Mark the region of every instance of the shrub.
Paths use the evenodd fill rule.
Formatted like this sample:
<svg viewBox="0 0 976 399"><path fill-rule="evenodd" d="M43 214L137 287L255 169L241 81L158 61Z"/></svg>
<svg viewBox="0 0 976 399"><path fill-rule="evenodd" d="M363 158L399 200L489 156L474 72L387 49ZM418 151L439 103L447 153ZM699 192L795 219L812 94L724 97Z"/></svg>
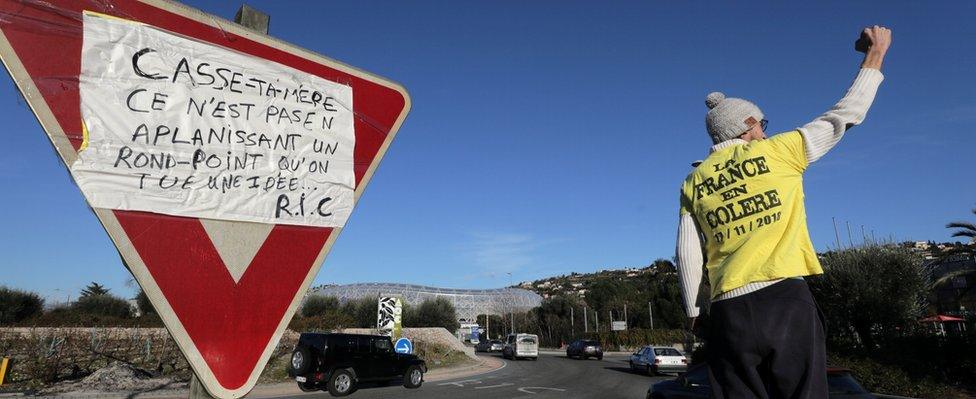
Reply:
<svg viewBox="0 0 976 399"><path fill-rule="evenodd" d="M687 339L685 330L669 329L631 329L622 331L605 331L597 333L592 332L584 334L587 339L593 339L599 341L605 350L617 350L618 348L632 350L648 345L659 345L668 346L678 343L684 343Z"/></svg>
<svg viewBox="0 0 976 399"><path fill-rule="evenodd" d="M451 332L457 331L460 326L454 305L447 299L439 297L433 300L429 299L423 301L418 307L405 307L403 313L403 325L411 327L442 327Z"/></svg>
<svg viewBox="0 0 976 399"><path fill-rule="evenodd" d="M808 279L813 295L823 311L827 324L828 342L835 347L852 346L871 351L877 349L881 341L902 334L916 325L916 319L922 314L929 288L928 278L919 256L904 248L892 246L870 246L822 254L824 274Z"/></svg>
<svg viewBox="0 0 976 399"><path fill-rule="evenodd" d="M831 366L847 368L851 370L854 376L866 390L875 393L922 398L947 398L955 396L955 391L945 384L941 384L930 378L921 378L917 376L913 376L898 367L884 364L875 360L863 357L847 357L834 354L828 354L828 362Z"/></svg>
<svg viewBox="0 0 976 399"><path fill-rule="evenodd" d="M340 306L340 312L344 317L348 317L353 323L350 327L363 328L376 328L378 312L378 299L375 297L368 297L354 300L350 300Z"/></svg>
<svg viewBox="0 0 976 399"><path fill-rule="evenodd" d="M316 296L309 296L302 306L301 313L302 317L308 317L321 316L327 313L334 313L338 312L340 307L338 299L334 297Z"/></svg>
<svg viewBox="0 0 976 399"><path fill-rule="evenodd" d="M12 289L6 287L0 286L0 325L8 325L16 323L41 314L44 302L36 293Z"/></svg>
<svg viewBox="0 0 976 399"><path fill-rule="evenodd" d="M135 299L139 311L142 316L155 315L156 312L148 297L141 288Z"/></svg>
<svg viewBox="0 0 976 399"><path fill-rule="evenodd" d="M76 302L72 304L71 309L77 312L89 315L113 317L123 319L131 318L132 314L130 304L126 300L107 294L101 294L99 295L90 295L79 298Z"/></svg>
<svg viewBox="0 0 976 399"><path fill-rule="evenodd" d="M355 320L350 316L340 312L336 311L319 315L307 317L294 317L289 325L289 329L300 332L329 332L351 327L356 325Z"/></svg>

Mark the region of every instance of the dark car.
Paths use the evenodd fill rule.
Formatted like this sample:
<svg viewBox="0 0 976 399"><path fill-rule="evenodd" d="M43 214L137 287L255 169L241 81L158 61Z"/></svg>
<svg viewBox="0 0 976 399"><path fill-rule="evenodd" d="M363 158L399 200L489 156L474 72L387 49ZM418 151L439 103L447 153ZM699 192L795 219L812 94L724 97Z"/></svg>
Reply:
<svg viewBox="0 0 976 399"><path fill-rule="evenodd" d="M662 381L651 385L647 392L646 399L662 399L685 398L689 399L700 398L706 399L711 397L711 390L708 375L707 365L700 364L689 368L688 372L681 375L677 379ZM835 399L874 399L877 397L865 390L852 376L850 370L839 368L827 367L828 385L828 397Z"/></svg>
<svg viewBox="0 0 976 399"><path fill-rule="evenodd" d="M599 342L594 340L576 340L566 347L566 353L567 357L571 358L575 357L581 359L585 359L589 357L594 357L600 360L603 358L603 350Z"/></svg>
<svg viewBox="0 0 976 399"><path fill-rule="evenodd" d="M419 388L423 381L423 375L427 370L425 362L414 355L395 353L391 339L385 336L370 335L302 333L294 350L288 369L289 376L295 378L301 391L327 390L334 396L344 396L354 392L360 382L374 381L382 384L401 379L405 388Z"/></svg>
<svg viewBox="0 0 976 399"><path fill-rule="evenodd" d="M477 352L498 352L502 351L505 343L500 340L485 340L478 343L475 347Z"/></svg>

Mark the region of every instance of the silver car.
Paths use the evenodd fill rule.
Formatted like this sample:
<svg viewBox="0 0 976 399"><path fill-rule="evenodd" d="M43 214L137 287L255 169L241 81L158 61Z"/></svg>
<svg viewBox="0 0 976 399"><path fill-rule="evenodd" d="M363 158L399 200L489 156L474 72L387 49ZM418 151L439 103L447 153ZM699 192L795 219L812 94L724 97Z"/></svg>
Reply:
<svg viewBox="0 0 976 399"><path fill-rule="evenodd" d="M672 347L660 347L646 346L631 355L629 364L632 371L639 371L650 375L654 375L666 372L679 373L687 371L688 363L687 358L676 349Z"/></svg>

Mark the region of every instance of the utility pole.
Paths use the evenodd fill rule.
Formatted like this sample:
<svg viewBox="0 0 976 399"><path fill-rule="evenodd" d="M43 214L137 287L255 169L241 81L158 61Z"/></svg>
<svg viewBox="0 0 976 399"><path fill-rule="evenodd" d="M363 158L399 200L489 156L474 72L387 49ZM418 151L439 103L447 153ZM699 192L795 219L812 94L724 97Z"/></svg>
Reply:
<svg viewBox="0 0 976 399"><path fill-rule="evenodd" d="M514 322L514 305L511 310L511 332L509 333L513 334L515 333ZM510 289L514 286L512 278L512 274L511 272L507 272L510 282Z"/></svg>
<svg viewBox="0 0 976 399"><path fill-rule="evenodd" d="M574 314L574 307L571 307L571 335L575 340L575 333Z"/></svg>
<svg viewBox="0 0 976 399"><path fill-rule="evenodd" d="M486 337L489 341L491 340L490 335L490 313L489 315L486 311L485 317L486 315Z"/></svg>
<svg viewBox="0 0 976 399"><path fill-rule="evenodd" d="M242 5L235 15L234 22L254 31L267 35L270 21L270 15L259 11L246 5ZM191 377L188 397L191 399L212 399L213 397L204 387L196 373L194 372Z"/></svg>
<svg viewBox="0 0 976 399"><path fill-rule="evenodd" d="M599 333L598 311L597 313L595 310L595 331Z"/></svg>
<svg viewBox="0 0 976 399"><path fill-rule="evenodd" d="M654 330L653 315L652 302L649 301L648 304L649 313L650 321L650 329Z"/></svg>
<svg viewBox="0 0 976 399"><path fill-rule="evenodd" d="M852 249L853 247L852 235L851 231L849 221L845 221L849 238L849 244Z"/></svg>
<svg viewBox="0 0 976 399"><path fill-rule="evenodd" d="M587 316L588 310L586 306L584 306L584 333L588 332L588 321Z"/></svg>
<svg viewBox="0 0 976 399"><path fill-rule="evenodd" d="M835 233L835 237L836 241L835 240L837 250L841 249L839 234L836 223L835 217L832 217L832 221Z"/></svg>
<svg viewBox="0 0 976 399"><path fill-rule="evenodd" d="M627 324L628 319L627 312L627 305L625 302L624 307L624 317L625 327Z"/></svg>

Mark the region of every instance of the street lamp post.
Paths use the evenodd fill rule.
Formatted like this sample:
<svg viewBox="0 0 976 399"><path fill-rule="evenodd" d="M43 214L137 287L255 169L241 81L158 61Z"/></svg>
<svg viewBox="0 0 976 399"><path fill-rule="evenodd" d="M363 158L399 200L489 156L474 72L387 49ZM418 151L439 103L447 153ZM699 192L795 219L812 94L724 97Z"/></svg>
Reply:
<svg viewBox="0 0 976 399"><path fill-rule="evenodd" d="M514 324L514 303L511 310L511 329L510 333L513 334L515 333ZM512 274L511 272L507 272L508 277L509 275L510 285L510 289L513 285L514 286L512 278Z"/></svg>

